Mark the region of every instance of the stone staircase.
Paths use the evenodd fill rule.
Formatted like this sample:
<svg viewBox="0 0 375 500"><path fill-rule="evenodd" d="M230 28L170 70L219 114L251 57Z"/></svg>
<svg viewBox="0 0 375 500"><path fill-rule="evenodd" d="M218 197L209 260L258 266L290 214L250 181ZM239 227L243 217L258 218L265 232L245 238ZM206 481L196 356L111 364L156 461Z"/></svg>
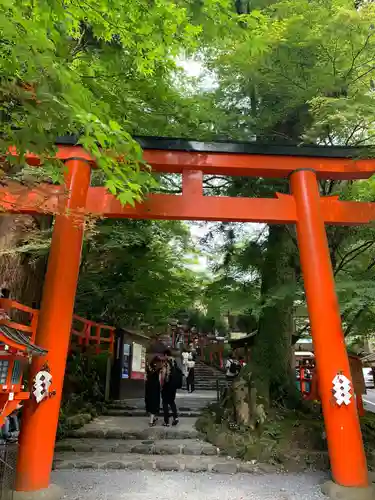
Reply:
<svg viewBox="0 0 375 500"><path fill-rule="evenodd" d="M195 365L195 390L217 390L217 387L221 388L225 383L225 374L220 370L213 367L207 365L201 361L197 361Z"/></svg>
<svg viewBox="0 0 375 500"><path fill-rule="evenodd" d="M147 428L147 419L141 419L137 417L100 417L79 430L71 432L70 437L57 443L54 462L54 470L92 469L110 470L117 469L175 471L222 473L234 474L239 472L244 473L253 473L261 471L261 466L221 456L218 448L199 439L198 433L193 427L195 419L191 417L183 419L177 427L164 428L160 427Z"/></svg>
<svg viewBox="0 0 375 500"><path fill-rule="evenodd" d="M211 444L203 441L195 427L196 418L192 414L196 414L210 401L214 400L215 392L208 397L189 395L179 393L177 400L178 407L186 409L179 414L190 414L192 416L181 417L179 426L166 428L161 426L162 421L159 419L158 425L152 428L148 427L148 419L143 416L142 402L138 400L114 402L111 411L128 412L128 416L119 415L101 416L77 430L72 430L67 438L56 443L54 469L65 470L81 469L106 470L118 469L203 472L233 474L263 472L262 465L244 462L221 455L220 450ZM269 472L269 466L265 465L264 472Z"/></svg>
<svg viewBox="0 0 375 500"><path fill-rule="evenodd" d="M187 394L185 390L181 390L177 392L176 402L180 417L193 417L197 418L200 414L203 408L207 406L211 402L215 401L217 397L216 391L206 392L200 394L196 392L192 394ZM143 399L129 399L127 400L114 401L108 404L104 414L108 416L122 416L145 417L147 414L145 410L145 404ZM162 414L162 409L160 409L160 414Z"/></svg>

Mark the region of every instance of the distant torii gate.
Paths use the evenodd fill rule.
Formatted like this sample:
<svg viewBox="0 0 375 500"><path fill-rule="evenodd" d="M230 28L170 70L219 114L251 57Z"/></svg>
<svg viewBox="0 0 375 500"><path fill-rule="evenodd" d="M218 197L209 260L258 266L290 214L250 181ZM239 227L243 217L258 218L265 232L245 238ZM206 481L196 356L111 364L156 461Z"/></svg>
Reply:
<svg viewBox="0 0 375 500"><path fill-rule="evenodd" d="M369 485L366 460L355 402L345 398L352 385L325 229L325 224L355 225L375 221L375 203L366 203L339 201L337 197L320 197L318 183L319 179L361 179L370 177L375 171L375 159L359 159L360 151L348 148L302 147L278 147L236 143L209 143L140 137L139 142L145 150L144 158L152 167L153 171L182 174L182 195L152 194L144 202L133 207L123 207L116 198L100 187L90 187L90 173L95 164L89 153L69 140L59 141L57 157L66 163L66 187L44 185L31 190L15 184L0 189L0 207L7 212L35 214L48 213L56 215L36 339L36 343L48 351L47 360L53 379L53 386L56 396L37 404L30 400L26 406L22 424L16 489L20 492L36 492L49 486L64 375L81 254L85 213L112 218L166 219L253 222L273 224L296 224L299 249L315 352L319 372L320 390L333 477L338 485L365 488ZM292 194L277 194L274 199L214 197L203 195L203 178L204 174L289 178ZM34 359L30 377L38 372L45 360ZM33 165L38 165L38 157L29 153L26 160ZM334 382L336 378L339 395L335 399Z"/></svg>

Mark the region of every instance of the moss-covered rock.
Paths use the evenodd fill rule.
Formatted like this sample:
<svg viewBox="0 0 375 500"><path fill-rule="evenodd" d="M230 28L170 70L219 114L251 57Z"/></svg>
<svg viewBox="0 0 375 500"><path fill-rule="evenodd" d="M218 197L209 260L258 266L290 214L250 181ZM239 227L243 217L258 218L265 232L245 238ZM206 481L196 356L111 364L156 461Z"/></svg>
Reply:
<svg viewBox="0 0 375 500"><path fill-rule="evenodd" d="M220 449L222 454L231 456L248 461L255 460L264 463L278 464L289 470L302 470L308 468L327 468L327 453L323 422L319 412L314 411L303 413L283 409L269 411L267 422L255 428L250 426L234 424L227 419L221 405L213 405L203 412L202 416L197 421L197 429L204 434L205 438Z"/></svg>
<svg viewBox="0 0 375 500"><path fill-rule="evenodd" d="M83 413L75 415L66 418L66 424L68 428L69 429L78 429L83 426L87 423L91 421L93 417L90 413Z"/></svg>

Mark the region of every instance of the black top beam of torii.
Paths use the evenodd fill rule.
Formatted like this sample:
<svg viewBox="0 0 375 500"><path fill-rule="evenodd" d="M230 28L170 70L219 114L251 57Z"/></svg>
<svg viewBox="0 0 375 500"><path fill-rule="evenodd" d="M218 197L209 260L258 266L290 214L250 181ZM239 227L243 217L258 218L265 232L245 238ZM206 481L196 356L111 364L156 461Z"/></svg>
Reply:
<svg viewBox="0 0 375 500"><path fill-rule="evenodd" d="M375 145L362 147L350 146L327 146L308 144L294 145L286 144L230 141L199 141L192 139L159 137L153 136L134 136L134 140L145 150L151 150L178 151L204 153L243 154L278 156L310 157L333 158L375 158ZM57 138L56 144L63 145L76 145L79 140L79 135L68 135Z"/></svg>

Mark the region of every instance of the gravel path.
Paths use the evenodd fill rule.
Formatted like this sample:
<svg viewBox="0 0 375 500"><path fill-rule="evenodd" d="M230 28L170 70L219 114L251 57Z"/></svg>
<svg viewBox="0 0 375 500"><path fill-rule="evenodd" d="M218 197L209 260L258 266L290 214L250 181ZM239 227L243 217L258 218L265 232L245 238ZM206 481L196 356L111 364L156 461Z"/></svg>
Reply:
<svg viewBox="0 0 375 500"><path fill-rule="evenodd" d="M214 500L322 500L328 498L321 494L319 484L326 479L322 474L292 474L246 475L196 474L185 472L119 471L57 471L52 474L52 481L66 489L66 500Z"/></svg>

